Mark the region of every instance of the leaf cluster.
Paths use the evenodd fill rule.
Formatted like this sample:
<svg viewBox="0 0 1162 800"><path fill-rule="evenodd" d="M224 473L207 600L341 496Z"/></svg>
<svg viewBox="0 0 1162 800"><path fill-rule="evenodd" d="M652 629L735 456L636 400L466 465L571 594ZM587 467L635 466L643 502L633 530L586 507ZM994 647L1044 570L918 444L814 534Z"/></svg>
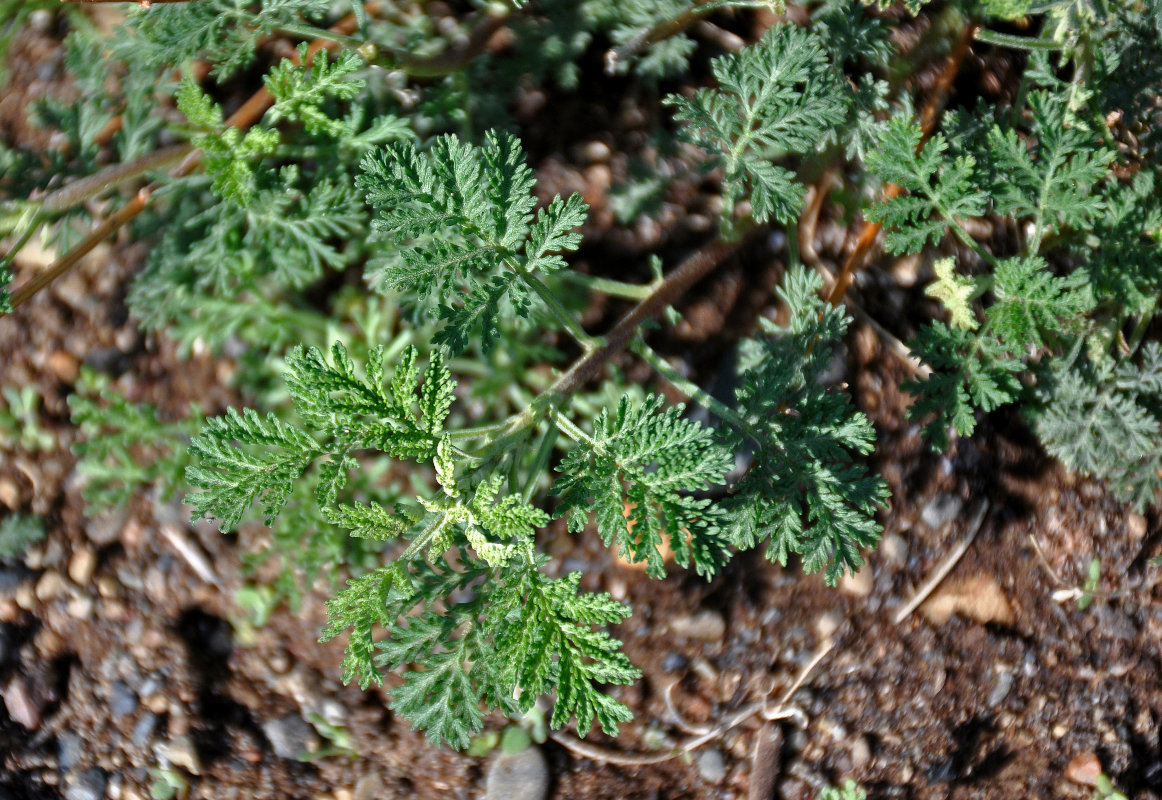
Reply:
<svg viewBox="0 0 1162 800"><path fill-rule="evenodd" d="M772 218L785 224L795 217L802 205L803 191L790 169L773 164L772 159L811 152L846 117L851 95L830 61L823 40L817 35L795 25L773 26L758 44L715 59L712 67L719 89L699 89L689 98L671 94L664 102L676 108L676 119L687 124L691 136L724 171L724 224L731 223L731 208L745 195L749 199L754 219L762 223Z"/></svg>

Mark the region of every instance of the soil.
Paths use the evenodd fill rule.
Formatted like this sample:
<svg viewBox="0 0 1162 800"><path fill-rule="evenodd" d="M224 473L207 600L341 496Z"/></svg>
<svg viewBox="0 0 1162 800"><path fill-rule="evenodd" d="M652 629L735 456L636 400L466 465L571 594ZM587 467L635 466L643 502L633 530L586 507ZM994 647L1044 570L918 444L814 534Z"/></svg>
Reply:
<svg viewBox="0 0 1162 800"><path fill-rule="evenodd" d="M1162 570L1147 564L1162 539L1159 514L1137 515L1090 482L1073 478L1042 453L1017 414L995 413L945 455L932 454L904 415L909 399L897 387L910 372L871 327L856 324L837 366L880 435L872 465L891 483L892 505L882 514L884 541L860 576L831 591L818 577L744 553L711 583L675 570L662 582L617 563L591 531L576 538L553 526L542 545L561 561L586 570L585 584L631 602L636 614L616 631L645 677L615 694L636 713L616 741L594 734L587 742L626 755L685 739L665 696L691 727L716 724L751 702L777 697L828 639L835 645L790 700L802 713L764 726L759 714L706 743L690 757L647 766L619 766L584 757L551 740L544 745L555 798L815 798L823 786L854 778L875 798L1090 798L1095 790L1079 781L1100 767L1130 798L1162 798ZM260 530L224 537L209 525L188 525L188 510L146 494L129 507L85 518L66 402L82 363L107 372L121 392L177 418L195 401L211 413L239 400L230 387L231 361L202 354L183 358L165 337L141 334L124 309L125 286L144 255L139 245L119 238L0 325L1 385L35 385L44 399L39 421L55 443L44 451L0 450L0 507L43 516L49 536L20 562L0 569L0 799L86 797L80 790L104 780L108 798L148 798L158 764L174 763L195 798L480 798L489 759L434 749L387 710L384 691L339 685L342 641L318 644L326 591L311 593L297 616L281 609L258 630L241 624L235 600L243 551ZM660 219L630 231L615 227L605 194L657 107L612 91L606 96L567 95L544 116L521 119L543 192L582 189L595 209L577 267L623 277L645 273L644 254L659 251L668 264L707 238L696 182L672 191ZM656 341L663 354L684 358L704 382L713 384L728 341L754 328L757 315L775 313L771 290L782 273L786 239L773 234L743 251L683 301L688 323ZM923 296L883 262L859 277L867 311L902 337ZM350 737L348 750L303 762L277 755L271 723L318 714ZM41 144L13 109L45 72L16 69L0 109L0 132L9 143ZM893 618L959 542L975 531L971 544L925 606L898 624ZM59 52L59 31L28 31L17 45L45 64ZM1094 556L1101 560L1100 595L1084 610L1062 591L1082 584ZM825 218L817 237L825 260L842 252L844 228ZM585 322L594 331L609 325L621 307L592 307ZM981 93L989 71L978 64L974 88ZM594 161L594 141L615 155ZM747 795L762 780L771 788Z"/></svg>

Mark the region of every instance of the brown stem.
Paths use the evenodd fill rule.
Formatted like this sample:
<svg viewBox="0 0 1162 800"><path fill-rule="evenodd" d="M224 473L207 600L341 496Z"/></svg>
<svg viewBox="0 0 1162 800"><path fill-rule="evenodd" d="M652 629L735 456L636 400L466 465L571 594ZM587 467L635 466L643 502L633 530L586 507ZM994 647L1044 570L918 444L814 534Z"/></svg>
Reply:
<svg viewBox="0 0 1162 800"><path fill-rule="evenodd" d="M150 184L139 191L132 201L96 227L89 235L46 270L38 274L12 293L11 303L13 311L54 280L68 272L102 241L130 222L144 210L157 185ZM239 128L247 128L255 124L273 103L273 98L264 86L252 96L226 120L226 124ZM175 177L182 177L191 173L201 161L202 152L190 147L171 175ZM329 29L336 33L348 34L357 30L357 23L353 14L345 17ZM333 42L319 38L308 47L307 56L308 65L319 50L335 46ZM73 190L73 197L79 196L79 191ZM71 190L71 186L60 191Z"/></svg>
<svg viewBox="0 0 1162 800"><path fill-rule="evenodd" d="M76 180L45 196L39 202L41 210L48 214L58 214L97 196L110 189L139 177L150 171L166 167L185 158L194 148L189 144L181 144L162 149L145 155L131 161L113 165L95 174ZM30 200L37 201L34 195Z"/></svg>
<svg viewBox="0 0 1162 800"><path fill-rule="evenodd" d="M551 394L568 395L579 389L595 377L606 363L630 344L641 325L681 298L689 289L709 274L750 240L750 236L739 241L729 242L717 239L686 259L663 280L651 294L626 313L606 336L604 344L581 357L547 390Z"/></svg>
<svg viewBox="0 0 1162 800"><path fill-rule="evenodd" d="M931 94L919 117L923 133L919 147L923 146L933 133L950 89L968 52L978 26L975 22L966 25L951 51ZM876 243L882 224L865 222L854 247L846 259L826 300L833 305L839 305L851 283L855 272L862 268L868 255ZM889 200L900 195L903 190L898 185L888 184L884 189L883 198Z"/></svg>
<svg viewBox="0 0 1162 800"><path fill-rule="evenodd" d="M76 246L63 256L48 269L36 275L11 294L11 305L14 310L28 300L41 289L70 270L100 243L134 218L146 207L149 198L155 187L151 185L138 191L133 200L113 215L101 223Z"/></svg>
<svg viewBox="0 0 1162 800"><path fill-rule="evenodd" d="M486 13L471 31L466 42L462 46L451 48L432 56L417 56L406 51L392 52L390 56L398 68L416 78L437 77L459 71L483 51L494 34L503 27L510 13L506 9L493 13Z"/></svg>
<svg viewBox="0 0 1162 800"><path fill-rule="evenodd" d="M642 31L620 47L608 51L605 55L605 68L607 73L613 74L618 65L632 58L647 47L679 34L695 23L708 12L714 10L705 8L707 0L697 0L695 5L674 17L662 21L649 28Z"/></svg>

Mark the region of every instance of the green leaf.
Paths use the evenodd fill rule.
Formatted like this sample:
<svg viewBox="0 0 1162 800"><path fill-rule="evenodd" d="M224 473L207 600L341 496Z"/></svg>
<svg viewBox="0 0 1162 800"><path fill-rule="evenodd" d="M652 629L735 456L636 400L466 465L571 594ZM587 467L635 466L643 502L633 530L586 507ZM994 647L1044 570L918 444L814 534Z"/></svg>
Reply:
<svg viewBox="0 0 1162 800"><path fill-rule="evenodd" d="M743 385L736 392L745 435L756 445L755 462L726 502L732 543L747 549L768 538L767 557L785 565L791 554L800 554L805 572L824 570L827 583L833 586L845 571L855 572L864 562L860 549L877 544L881 529L874 516L887 498L887 485L855 457L869 454L874 446L874 431L867 417L853 409L848 396L825 385L822 378L830 368L832 348L845 332L850 319L819 297L821 278L799 266L787 272L779 292L791 314L785 327L763 320L764 338L745 342L741 364Z"/></svg>
<svg viewBox="0 0 1162 800"><path fill-rule="evenodd" d="M249 408L240 413L231 407L224 416L208 419L202 434L191 439L190 448L201 462L186 469L186 479L198 492L187 495L184 501L194 507L196 517L208 515L218 518L223 532L235 528L251 504L260 502L268 526L278 514L311 461L323 453L319 443L311 436L284 423L272 414L261 416Z"/></svg>
<svg viewBox="0 0 1162 800"><path fill-rule="evenodd" d="M889 232L885 239L885 249L892 253L918 252L928 244L937 244L957 218L970 218L982 215L987 207L988 195L978 187L975 172L976 161L972 156L961 155L949 160L944 157L949 145L942 134L937 134L921 146L923 135L920 125L904 115L897 115L887 121L877 146L867 153L867 168L887 183L898 185L908 193L884 201L866 210L865 215L869 221L883 224Z"/></svg>
<svg viewBox="0 0 1162 800"><path fill-rule="evenodd" d="M650 576L663 578L665 571L661 548L665 535L678 563L686 567L692 560L698 573L710 578L729 557L720 526L721 517L709 500L692 498L689 494L723 484L725 473L734 465L730 452L716 442L713 432L683 417L684 405L666 407L663 397L654 394L638 405L623 397L614 416L603 410L594 423L593 439L578 446L563 459L557 470L563 474L552 490L563 498L560 514L568 514L569 530L581 531L593 509L599 532L607 546L616 542L621 556L632 562L645 562Z"/></svg>
<svg viewBox="0 0 1162 800"><path fill-rule="evenodd" d="M354 52L345 49L332 61L325 50L319 52L311 64L307 66L308 45L304 42L298 46L299 64L285 58L264 77L264 84L276 101L267 114L270 123L275 124L282 120L301 121L307 131L313 134L339 138L353 133L346 121L329 116L322 107L327 100L350 101L357 97L365 86L365 80L351 77L363 67L363 60Z"/></svg>
<svg viewBox="0 0 1162 800"><path fill-rule="evenodd" d="M730 210L743 195L750 198L754 218L761 223L773 218L785 224L794 218L802 204L803 190L789 170L770 163L777 157L811 152L847 115L851 94L830 63L821 39L804 28L787 24L772 26L758 44L713 60L712 68L720 89L699 89L690 98L670 94L664 102L676 108L676 119L687 124L692 138L724 169L725 223L729 223Z"/></svg>

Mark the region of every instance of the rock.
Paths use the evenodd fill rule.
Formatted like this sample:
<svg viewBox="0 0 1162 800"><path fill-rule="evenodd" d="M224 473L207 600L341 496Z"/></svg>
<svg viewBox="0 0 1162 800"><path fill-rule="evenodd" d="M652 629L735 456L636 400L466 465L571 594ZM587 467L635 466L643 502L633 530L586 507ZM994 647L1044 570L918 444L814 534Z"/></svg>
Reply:
<svg viewBox="0 0 1162 800"><path fill-rule="evenodd" d="M114 720L118 720L127 715L131 714L136 710L138 703L138 698L124 681L114 681L111 687L110 700L110 708Z"/></svg>
<svg viewBox="0 0 1162 800"><path fill-rule="evenodd" d="M870 762L871 758L871 750L870 745L866 736L859 736L853 741L851 752L852 765L855 770L860 770Z"/></svg>
<svg viewBox="0 0 1162 800"><path fill-rule="evenodd" d="M63 576L55 570L49 570L42 575L40 579L36 584L35 593L36 598L42 602L47 602L57 598L67 591L68 585Z"/></svg>
<svg viewBox="0 0 1162 800"><path fill-rule="evenodd" d="M905 538L899 534L889 533L884 536L878 549L883 555L886 561L897 566L901 566L906 563L908 556L908 544Z"/></svg>
<svg viewBox="0 0 1162 800"><path fill-rule="evenodd" d="M935 624L944 624L954 612L983 624L993 622L1011 625L1015 620L1015 614L1004 593L994 577L981 574L958 582L946 584L921 606L921 613Z"/></svg>
<svg viewBox="0 0 1162 800"><path fill-rule="evenodd" d="M353 800L379 800L385 796L383 781L375 771L359 779L355 786L353 796Z"/></svg>
<svg viewBox="0 0 1162 800"><path fill-rule="evenodd" d="M94 768L85 770L78 775L74 783L68 787L65 793L65 800L102 800L106 797L107 775L103 770Z"/></svg>
<svg viewBox="0 0 1162 800"><path fill-rule="evenodd" d="M200 761L192 741L188 735L183 735L172 736L165 746L165 754L169 761L174 765L182 768L194 775L201 775Z"/></svg>
<svg viewBox="0 0 1162 800"><path fill-rule="evenodd" d="M937 530L941 529L959 515L963 507L963 502L958 496L948 493L942 493L932 498L921 512L921 520L930 530Z"/></svg>
<svg viewBox="0 0 1162 800"><path fill-rule="evenodd" d="M548 767L543 755L538 747L531 746L515 754L501 754L494 759L488 768L484 800L543 800L547 797L550 779Z"/></svg>
<svg viewBox="0 0 1162 800"><path fill-rule="evenodd" d="M820 614L816 621L815 627L815 631L820 640L824 640L829 639L838 629L843 620L843 616L833 610Z"/></svg>
<svg viewBox="0 0 1162 800"><path fill-rule="evenodd" d="M70 772L79 763L83 748L83 742L80 736L73 733L67 732L60 735L57 740L58 766L62 773Z"/></svg>
<svg viewBox="0 0 1162 800"><path fill-rule="evenodd" d="M717 784L723 781L726 776L726 767L722 754L716 749L706 749L696 757L696 767L702 779L708 783Z"/></svg>
<svg viewBox="0 0 1162 800"><path fill-rule="evenodd" d="M709 642L720 641L725 633L725 621L721 614L712 610L705 610L692 615L679 616L670 621L670 628L676 634L689 638L698 639Z"/></svg>
<svg viewBox="0 0 1162 800"><path fill-rule="evenodd" d="M69 577L79 586L84 587L89 584L97 566L97 556L93 550L86 548L80 548L70 559L68 570Z"/></svg>
<svg viewBox="0 0 1162 800"><path fill-rule="evenodd" d="M317 747L318 740L315 732L311 725L294 713L262 724L262 729L276 755L284 759L297 760L300 756L314 751Z"/></svg>
<svg viewBox="0 0 1162 800"><path fill-rule="evenodd" d="M1101 763L1096 753L1088 752L1076 756L1069 761L1065 769L1065 776L1072 782L1091 787L1096 786L1099 777L1103 772Z"/></svg>
<svg viewBox="0 0 1162 800"><path fill-rule="evenodd" d="M994 685L987 699L987 706L991 708L1000 704L1008 694L1012 687L1014 681L1014 677L1012 672L1008 670L1001 670L998 674Z"/></svg>
<svg viewBox="0 0 1162 800"><path fill-rule="evenodd" d="M683 670L689 663L687 658L682 654L675 652L671 652L666 655L661 664L662 669L669 674Z"/></svg>
<svg viewBox="0 0 1162 800"><path fill-rule="evenodd" d="M1127 532L1135 539L1141 539L1147 534L1147 522L1146 517L1139 513L1133 512L1128 515L1126 522Z"/></svg>
<svg viewBox="0 0 1162 800"><path fill-rule="evenodd" d="M20 677L13 679L3 691L3 697L6 708L10 717L29 730L35 730L40 726L42 719L42 706L32 689Z"/></svg>
<svg viewBox="0 0 1162 800"><path fill-rule="evenodd" d="M146 747L152 739L157 727L160 718L157 714L151 713L146 713L134 726L131 736L131 740L134 746L141 748Z"/></svg>
<svg viewBox="0 0 1162 800"><path fill-rule="evenodd" d="M73 617L77 619L87 619L91 616L93 609L93 600L85 596L70 599L66 605L66 611Z"/></svg>
<svg viewBox="0 0 1162 800"><path fill-rule="evenodd" d="M842 592L860 598L867 597L873 589L873 579L870 567L866 565L854 574L846 574L839 580L839 587Z"/></svg>
<svg viewBox="0 0 1162 800"><path fill-rule="evenodd" d="M79 371L79 361L74 355L62 350L57 350L50 355L47 360L48 367L62 383L72 384L76 381Z"/></svg>
<svg viewBox="0 0 1162 800"><path fill-rule="evenodd" d="M85 532L89 540L100 547L107 546L118 540L128 518L128 512L124 510L104 512L87 522Z"/></svg>

